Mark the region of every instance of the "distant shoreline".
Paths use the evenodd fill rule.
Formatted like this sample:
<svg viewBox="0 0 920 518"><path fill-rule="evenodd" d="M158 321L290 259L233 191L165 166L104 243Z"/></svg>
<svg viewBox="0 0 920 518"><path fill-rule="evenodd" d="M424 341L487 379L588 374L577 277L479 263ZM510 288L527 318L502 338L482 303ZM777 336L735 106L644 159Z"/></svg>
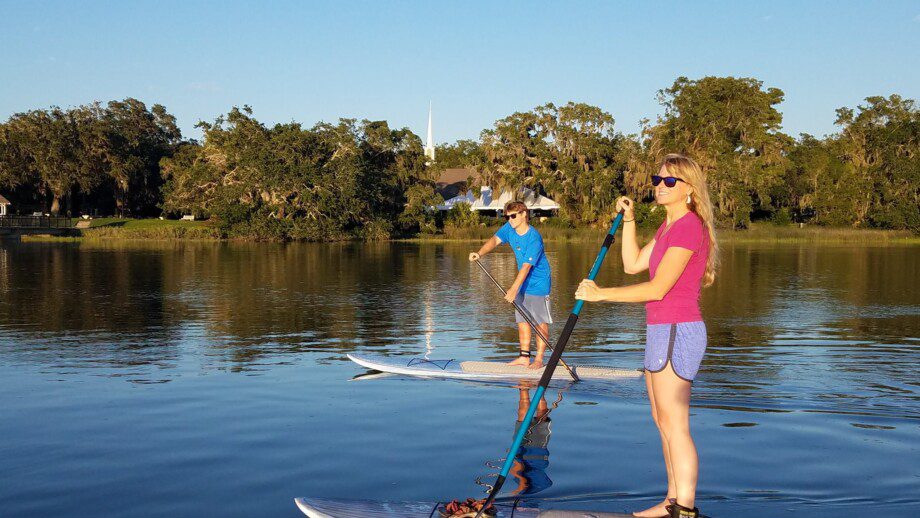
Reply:
<svg viewBox="0 0 920 518"><path fill-rule="evenodd" d="M127 219L105 218L93 220L91 228L80 230L79 235L67 237L47 236L23 236L21 241L28 242L42 241L53 242L114 241L146 240L176 241L279 242L257 237L223 238L218 227L207 221L187 221L148 219ZM720 240L725 243L743 244L752 243L806 243L907 244L920 244L920 236L905 231L809 226L779 226L767 223L758 223L746 230L722 230L718 232ZM446 228L443 233L391 239L382 241L417 243L459 242L473 242L482 241L493 235L498 225L476 227ZM564 228L551 225L537 225L546 242L588 242L602 239L607 229L593 228ZM649 229L639 229L640 237L648 239L653 232Z"/></svg>

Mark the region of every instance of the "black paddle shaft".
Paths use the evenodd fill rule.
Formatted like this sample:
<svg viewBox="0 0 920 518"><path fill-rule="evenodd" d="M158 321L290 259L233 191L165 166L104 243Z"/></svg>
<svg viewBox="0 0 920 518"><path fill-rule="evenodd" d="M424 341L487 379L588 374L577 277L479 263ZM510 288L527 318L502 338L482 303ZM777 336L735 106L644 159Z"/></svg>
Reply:
<svg viewBox="0 0 920 518"><path fill-rule="evenodd" d="M530 326L539 338L542 340L546 347L551 353L555 350L550 344L549 340L535 324L524 308L520 307L515 301L510 302L514 308L524 319ZM479 260L475 260L476 263L502 293L505 296L506 291L501 285L491 274ZM560 357L559 361L575 382L580 381L574 369L570 368Z"/></svg>

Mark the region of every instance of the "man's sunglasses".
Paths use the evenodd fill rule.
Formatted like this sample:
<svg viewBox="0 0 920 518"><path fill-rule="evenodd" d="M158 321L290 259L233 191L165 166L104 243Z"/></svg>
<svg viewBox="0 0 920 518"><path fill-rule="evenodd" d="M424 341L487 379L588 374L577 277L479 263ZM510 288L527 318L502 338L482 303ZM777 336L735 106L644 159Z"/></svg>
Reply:
<svg viewBox="0 0 920 518"><path fill-rule="evenodd" d="M678 181L686 183L685 181L679 178L675 177L664 177L657 175L653 175L651 178L651 182L653 186L658 186L663 180L666 187L673 188Z"/></svg>
<svg viewBox="0 0 920 518"><path fill-rule="evenodd" d="M518 216L523 214L523 212L517 212L519 213L508 214L504 215L504 218L507 220L515 219Z"/></svg>

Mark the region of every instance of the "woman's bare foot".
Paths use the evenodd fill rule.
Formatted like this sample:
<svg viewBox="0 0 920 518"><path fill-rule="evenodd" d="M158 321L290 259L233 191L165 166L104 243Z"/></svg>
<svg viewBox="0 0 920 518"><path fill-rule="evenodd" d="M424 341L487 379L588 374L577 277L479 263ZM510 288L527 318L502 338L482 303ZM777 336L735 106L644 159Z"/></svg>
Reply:
<svg viewBox="0 0 920 518"><path fill-rule="evenodd" d="M666 506L672 503L668 497L664 501L650 508L632 513L633 516L641 518L663 518L669 516Z"/></svg>
<svg viewBox="0 0 920 518"><path fill-rule="evenodd" d="M522 356L508 363L508 365L513 366L528 366L530 362L528 357L526 357Z"/></svg>
<svg viewBox="0 0 920 518"><path fill-rule="evenodd" d="M534 369L540 369L544 366L542 357L535 357L533 363L529 365L529 367L527 368Z"/></svg>

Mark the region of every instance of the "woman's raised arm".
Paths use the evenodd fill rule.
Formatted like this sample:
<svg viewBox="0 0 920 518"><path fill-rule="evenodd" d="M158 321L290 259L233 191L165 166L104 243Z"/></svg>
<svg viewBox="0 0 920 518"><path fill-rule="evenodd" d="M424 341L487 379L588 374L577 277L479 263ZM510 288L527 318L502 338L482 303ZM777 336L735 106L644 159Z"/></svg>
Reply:
<svg viewBox="0 0 920 518"><path fill-rule="evenodd" d="M629 197L620 197L617 201L616 207L618 211L623 209L624 215L624 223L622 237L621 253L624 267L624 272L628 274L635 274L643 272L649 268L649 259L656 240L653 240L640 250L637 238L634 210L633 209L634 202Z"/></svg>

